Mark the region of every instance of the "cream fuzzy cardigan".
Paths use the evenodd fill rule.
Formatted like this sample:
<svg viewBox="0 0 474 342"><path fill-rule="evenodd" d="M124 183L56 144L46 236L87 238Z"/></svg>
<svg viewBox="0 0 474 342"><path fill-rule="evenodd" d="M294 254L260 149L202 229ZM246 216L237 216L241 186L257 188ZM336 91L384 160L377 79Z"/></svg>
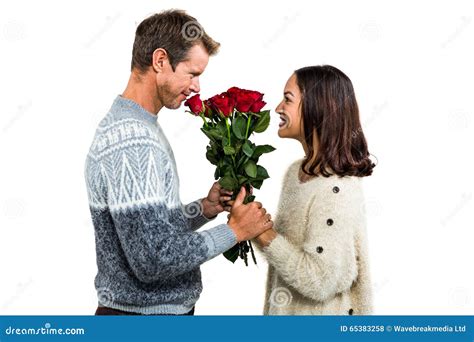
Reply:
<svg viewBox="0 0 474 342"><path fill-rule="evenodd" d="M366 226L362 180L358 177L347 177L331 176L327 178L320 176L303 183L299 182L299 171L302 161L298 160L289 167L284 180L278 211L274 221L274 228L279 235L263 251L269 265L264 310L264 315L359 315L370 314L372 309L372 298L368 259Z"/></svg>

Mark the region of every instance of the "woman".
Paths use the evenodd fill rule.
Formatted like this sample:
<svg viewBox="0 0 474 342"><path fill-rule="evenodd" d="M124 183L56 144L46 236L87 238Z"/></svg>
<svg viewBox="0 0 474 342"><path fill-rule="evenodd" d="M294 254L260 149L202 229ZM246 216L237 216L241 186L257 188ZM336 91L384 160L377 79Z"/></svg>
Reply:
<svg viewBox="0 0 474 342"><path fill-rule="evenodd" d="M265 315L362 315L371 313L371 287L369 273L364 201L361 181L363 177L371 175L375 166L370 159L366 141L361 128L357 103L351 81L344 73L333 66L306 67L298 70L289 78L284 90L284 98L276 109L281 119L278 134L281 138L298 139L304 150L306 158L294 162L289 168L284 179L278 211L274 221L274 228L267 231L255 238L269 265L264 311Z"/></svg>

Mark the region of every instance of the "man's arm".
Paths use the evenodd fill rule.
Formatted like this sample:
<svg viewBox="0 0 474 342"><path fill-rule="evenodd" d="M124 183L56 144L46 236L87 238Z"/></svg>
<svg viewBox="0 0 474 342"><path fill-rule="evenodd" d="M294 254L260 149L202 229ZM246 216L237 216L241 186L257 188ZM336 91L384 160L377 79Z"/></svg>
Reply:
<svg viewBox="0 0 474 342"><path fill-rule="evenodd" d="M207 197L192 202L183 208L184 214L188 219L189 225L192 230L197 230L205 224L211 221L224 211L223 203L231 198L228 191L227 191L220 186L219 182L215 182L212 186L207 196Z"/></svg>
<svg viewBox="0 0 474 342"><path fill-rule="evenodd" d="M191 271L203 263L231 248L237 242L235 234L228 225L223 224L202 232L192 232L188 230L188 223L180 205L173 207L173 202L170 198L171 185L168 177L173 171L166 154L154 140L143 138L135 144L129 144L121 149L105 154L101 160L102 168L102 176L107 187L107 202L115 228L125 255L135 275L143 282L154 282Z"/></svg>
<svg viewBox="0 0 474 342"><path fill-rule="evenodd" d="M217 215L217 214L212 217L207 218L204 212L205 199L199 199L184 206L183 209L184 216L187 218L189 227L193 232L197 230L207 223L212 221Z"/></svg>

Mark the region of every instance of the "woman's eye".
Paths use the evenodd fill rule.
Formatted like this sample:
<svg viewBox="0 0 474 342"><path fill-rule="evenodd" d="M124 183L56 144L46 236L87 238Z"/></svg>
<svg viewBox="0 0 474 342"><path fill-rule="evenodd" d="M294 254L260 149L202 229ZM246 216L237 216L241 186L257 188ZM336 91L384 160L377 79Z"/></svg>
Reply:
<svg viewBox="0 0 474 342"><path fill-rule="evenodd" d="M287 104L290 100L288 99L290 98L285 97L284 99Z"/></svg>

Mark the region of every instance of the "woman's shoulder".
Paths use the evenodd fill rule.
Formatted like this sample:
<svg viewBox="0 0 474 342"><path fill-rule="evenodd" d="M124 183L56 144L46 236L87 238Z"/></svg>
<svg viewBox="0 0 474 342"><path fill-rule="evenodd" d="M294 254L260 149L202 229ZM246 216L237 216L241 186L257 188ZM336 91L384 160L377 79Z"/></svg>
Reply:
<svg viewBox="0 0 474 342"><path fill-rule="evenodd" d="M355 201L358 202L363 200L363 181L362 177L350 176L340 176L332 173L330 176L326 177L320 175L311 179L305 185L311 194L312 200L317 200L318 202L335 203L346 203Z"/></svg>

